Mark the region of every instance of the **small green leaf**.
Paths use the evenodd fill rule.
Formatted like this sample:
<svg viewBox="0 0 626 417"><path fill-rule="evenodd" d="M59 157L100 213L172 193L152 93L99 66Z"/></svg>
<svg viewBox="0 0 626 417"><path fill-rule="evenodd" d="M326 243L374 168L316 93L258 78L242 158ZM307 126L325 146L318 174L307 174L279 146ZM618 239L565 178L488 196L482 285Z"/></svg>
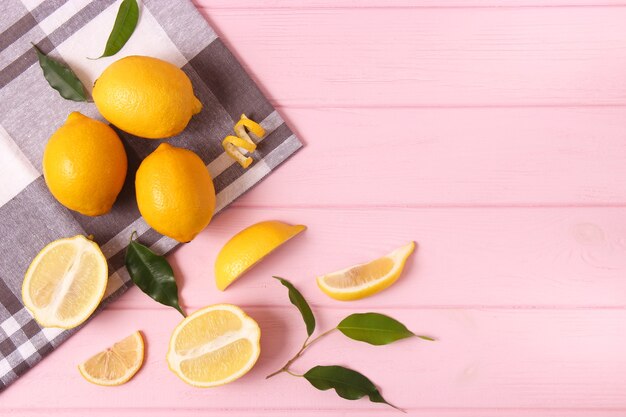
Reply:
<svg viewBox="0 0 626 417"><path fill-rule="evenodd" d="M125 261L127 269L133 281L142 291L159 303L176 308L184 317L185 315L178 302L178 290L173 271L170 265L164 257L156 254L147 247L131 239L131 241L127 249Z"/></svg>
<svg viewBox="0 0 626 417"><path fill-rule="evenodd" d="M120 5L115 22L106 44L104 52L99 58L112 56L119 52L130 38L136 27L139 15L139 8L136 0L123 0Z"/></svg>
<svg viewBox="0 0 626 417"><path fill-rule="evenodd" d="M275 276L272 277L280 281L282 285L288 288L289 298L292 304L297 307L301 314L306 325L308 337L312 335L315 329L316 323L315 318L311 309L307 302L301 294L288 280Z"/></svg>
<svg viewBox="0 0 626 417"><path fill-rule="evenodd" d="M361 341L374 345L384 345L406 338L415 336L415 334L406 328L406 326L391 317L377 313L359 313L348 316L338 324L337 329L350 338L354 340Z"/></svg>
<svg viewBox="0 0 626 417"><path fill-rule="evenodd" d="M58 91L61 96L66 99L76 101L87 101L87 96L84 87L81 82L72 70L63 64L45 55L33 43L33 47L37 54L40 66L43 72L45 78L51 87Z"/></svg>
<svg viewBox="0 0 626 417"><path fill-rule="evenodd" d="M401 409L386 401L373 383L368 378L356 371L340 366L316 366L312 368L303 375L314 387L320 390L334 389L339 396L345 399L352 400L360 399L365 396L369 397L370 401L378 403L384 403L392 407L402 411Z"/></svg>

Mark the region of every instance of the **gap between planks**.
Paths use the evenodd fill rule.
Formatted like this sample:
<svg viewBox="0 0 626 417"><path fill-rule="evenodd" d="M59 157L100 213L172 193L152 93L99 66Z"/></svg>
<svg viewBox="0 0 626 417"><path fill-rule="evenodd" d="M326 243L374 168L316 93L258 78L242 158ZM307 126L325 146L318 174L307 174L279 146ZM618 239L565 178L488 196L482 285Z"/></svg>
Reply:
<svg viewBox="0 0 626 417"><path fill-rule="evenodd" d="M488 103L466 104L445 103L419 104L385 103L368 104L348 103L344 104L340 103L331 105L326 104L306 103L299 103L296 101L290 101L289 104L281 104L279 100L269 98L270 103L278 110L347 110L402 110L406 109L425 110L453 110L476 109L566 109L625 108L626 103L570 103L566 102L558 103Z"/></svg>
<svg viewBox="0 0 626 417"><path fill-rule="evenodd" d="M439 209L457 209L461 210L472 209L570 209L606 208L610 209L626 207L626 202L604 203L576 203L572 202L554 203L485 203L478 204L470 203L465 204L461 203L447 204L448 203L430 204L340 204L335 205L331 204L290 204L279 205L270 203L266 204L256 203L241 203L235 202L228 209L264 209L315 210L387 210L415 209L417 210L428 209L436 210Z"/></svg>
<svg viewBox="0 0 626 417"><path fill-rule="evenodd" d="M378 306L366 308L348 305L331 305L309 303L312 309L325 309L359 311L364 310L422 310L426 311L451 310L488 311L577 311L596 310L617 311L626 310L626 305L575 305L569 304L565 305L517 305L513 304L507 305L458 305L454 304L446 305L400 305ZM157 305L151 306L137 306L137 307L125 305L119 306L114 302L106 306L106 310L117 311L169 311L172 307L161 306ZM240 304L239 306L244 309L256 310L277 309L291 309L295 308L291 304L277 305L270 304L266 305L252 305ZM207 305L181 304L182 310L188 310L195 311Z"/></svg>
<svg viewBox="0 0 626 417"><path fill-rule="evenodd" d="M501 411L524 415L539 412L554 412L601 413L605 412L612 413L624 413L626 408L598 408L534 407L445 407L404 407L405 411L444 413L466 413L487 412L499 417ZM209 413L220 413L229 412L250 413L254 415L266 415L277 412L332 412L347 413L345 409L331 408L267 408L263 409L253 408L201 408L180 406L175 409L188 412L201 413L205 416ZM90 411L97 413L108 412L113 409L117 413L135 413L139 411L162 412L169 416L173 411L159 407L112 407L94 408L78 407L74 408L20 407L22 408L8 409L4 411L11 412L18 410L29 412L41 412L45 411L47 415ZM397 416L399 411L393 410L366 408L351 408L348 413L377 415L386 414Z"/></svg>
<svg viewBox="0 0 626 417"><path fill-rule="evenodd" d="M595 2L591 0L557 0L553 1L545 0L541 1L525 0L511 1L507 3L495 0L471 0L467 1L451 0L443 0L436 2L424 0L418 1L401 0L387 1L383 6L382 1L362 1L358 2L352 1L317 1L300 2L291 0L287 1L272 1L262 2L246 0L233 1L229 0L213 1L193 0L194 5L200 9L209 10L248 10L252 7L264 10L342 10L346 9L355 10L406 9L510 9L547 8L588 8L611 7L626 7L626 2L620 1L611 1Z"/></svg>

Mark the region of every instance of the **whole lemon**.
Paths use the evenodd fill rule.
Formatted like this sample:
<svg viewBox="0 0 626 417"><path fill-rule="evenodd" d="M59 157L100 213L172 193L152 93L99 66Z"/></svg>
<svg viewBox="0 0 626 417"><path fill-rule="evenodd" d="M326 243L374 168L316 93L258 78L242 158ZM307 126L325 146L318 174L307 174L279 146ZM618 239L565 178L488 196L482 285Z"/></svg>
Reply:
<svg viewBox="0 0 626 417"><path fill-rule="evenodd" d="M95 82L92 95L95 103L102 116L115 126L127 132L140 137L153 139L170 137L183 131L193 115L199 113L202 108L201 102L195 97L191 82L185 73L173 64L156 58L144 56L128 56L117 61L108 66Z"/></svg>
<svg viewBox="0 0 626 417"><path fill-rule="evenodd" d="M121 140L112 128L106 124L85 116L78 112L71 112L65 123L50 138L45 148L43 158L43 172L46 184L53 195L63 206L89 216L97 216L107 213L111 208L123 186L127 170L127 156Z"/></svg>
<svg viewBox="0 0 626 417"><path fill-rule="evenodd" d="M135 181L137 202L140 212L148 224L158 232L181 242L191 241L195 236L209 224L215 209L215 192L212 179L205 164L198 155L189 150L172 146L164 142L153 152L143 160L137 172Z"/></svg>

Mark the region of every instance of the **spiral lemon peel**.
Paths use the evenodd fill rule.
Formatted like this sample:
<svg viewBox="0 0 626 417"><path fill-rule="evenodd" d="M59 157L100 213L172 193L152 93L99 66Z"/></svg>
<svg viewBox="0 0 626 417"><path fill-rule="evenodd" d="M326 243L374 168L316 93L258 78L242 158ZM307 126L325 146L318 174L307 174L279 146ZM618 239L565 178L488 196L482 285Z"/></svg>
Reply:
<svg viewBox="0 0 626 417"><path fill-rule="evenodd" d="M252 157L246 155L243 151L254 152L257 146L248 133L248 131L258 138L261 139L265 134L265 129L259 124L242 114L240 120L235 124L234 129L236 136L229 135L222 141L222 145L227 154L234 160L240 164L244 169L249 167L252 163L254 161Z"/></svg>

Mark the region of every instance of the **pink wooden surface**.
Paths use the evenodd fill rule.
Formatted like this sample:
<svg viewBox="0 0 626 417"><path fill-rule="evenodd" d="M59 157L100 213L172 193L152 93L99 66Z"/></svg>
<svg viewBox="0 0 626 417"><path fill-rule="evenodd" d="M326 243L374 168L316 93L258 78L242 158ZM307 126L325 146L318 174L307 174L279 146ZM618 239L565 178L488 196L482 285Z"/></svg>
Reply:
<svg viewBox="0 0 626 417"><path fill-rule="evenodd" d="M300 371L315 363L342 363L363 371L381 386L386 397L417 416L625 416L626 334L626 29L626 1L611 0L392 0L200 0L196 3L307 144L304 150L214 221L204 233L169 257L182 285L181 297L188 311L219 301L242 305L262 325L262 355L257 366L242 380L219 389L201 390L188 387L167 370L164 357L169 334L180 318L176 312L153 303L134 288L2 395L0 416L151 416L399 415L396 411L364 401L349 402L283 375L266 382L263 377L283 363L301 342L304 330L282 287L268 277L277 273L293 280L311 302L324 329L351 311L377 310L400 318L413 329L439 338L435 344L412 340L385 347L372 347L333 336L310 350L297 367ZM217 250L232 234L250 223L271 218L307 224L310 228L222 294L215 289L211 270ZM328 299L314 286L314 276L383 254L411 239L420 245L398 284L373 298L347 304ZM76 370L77 363L135 329L144 330L149 353L143 369L129 385L104 389L84 382Z"/></svg>

